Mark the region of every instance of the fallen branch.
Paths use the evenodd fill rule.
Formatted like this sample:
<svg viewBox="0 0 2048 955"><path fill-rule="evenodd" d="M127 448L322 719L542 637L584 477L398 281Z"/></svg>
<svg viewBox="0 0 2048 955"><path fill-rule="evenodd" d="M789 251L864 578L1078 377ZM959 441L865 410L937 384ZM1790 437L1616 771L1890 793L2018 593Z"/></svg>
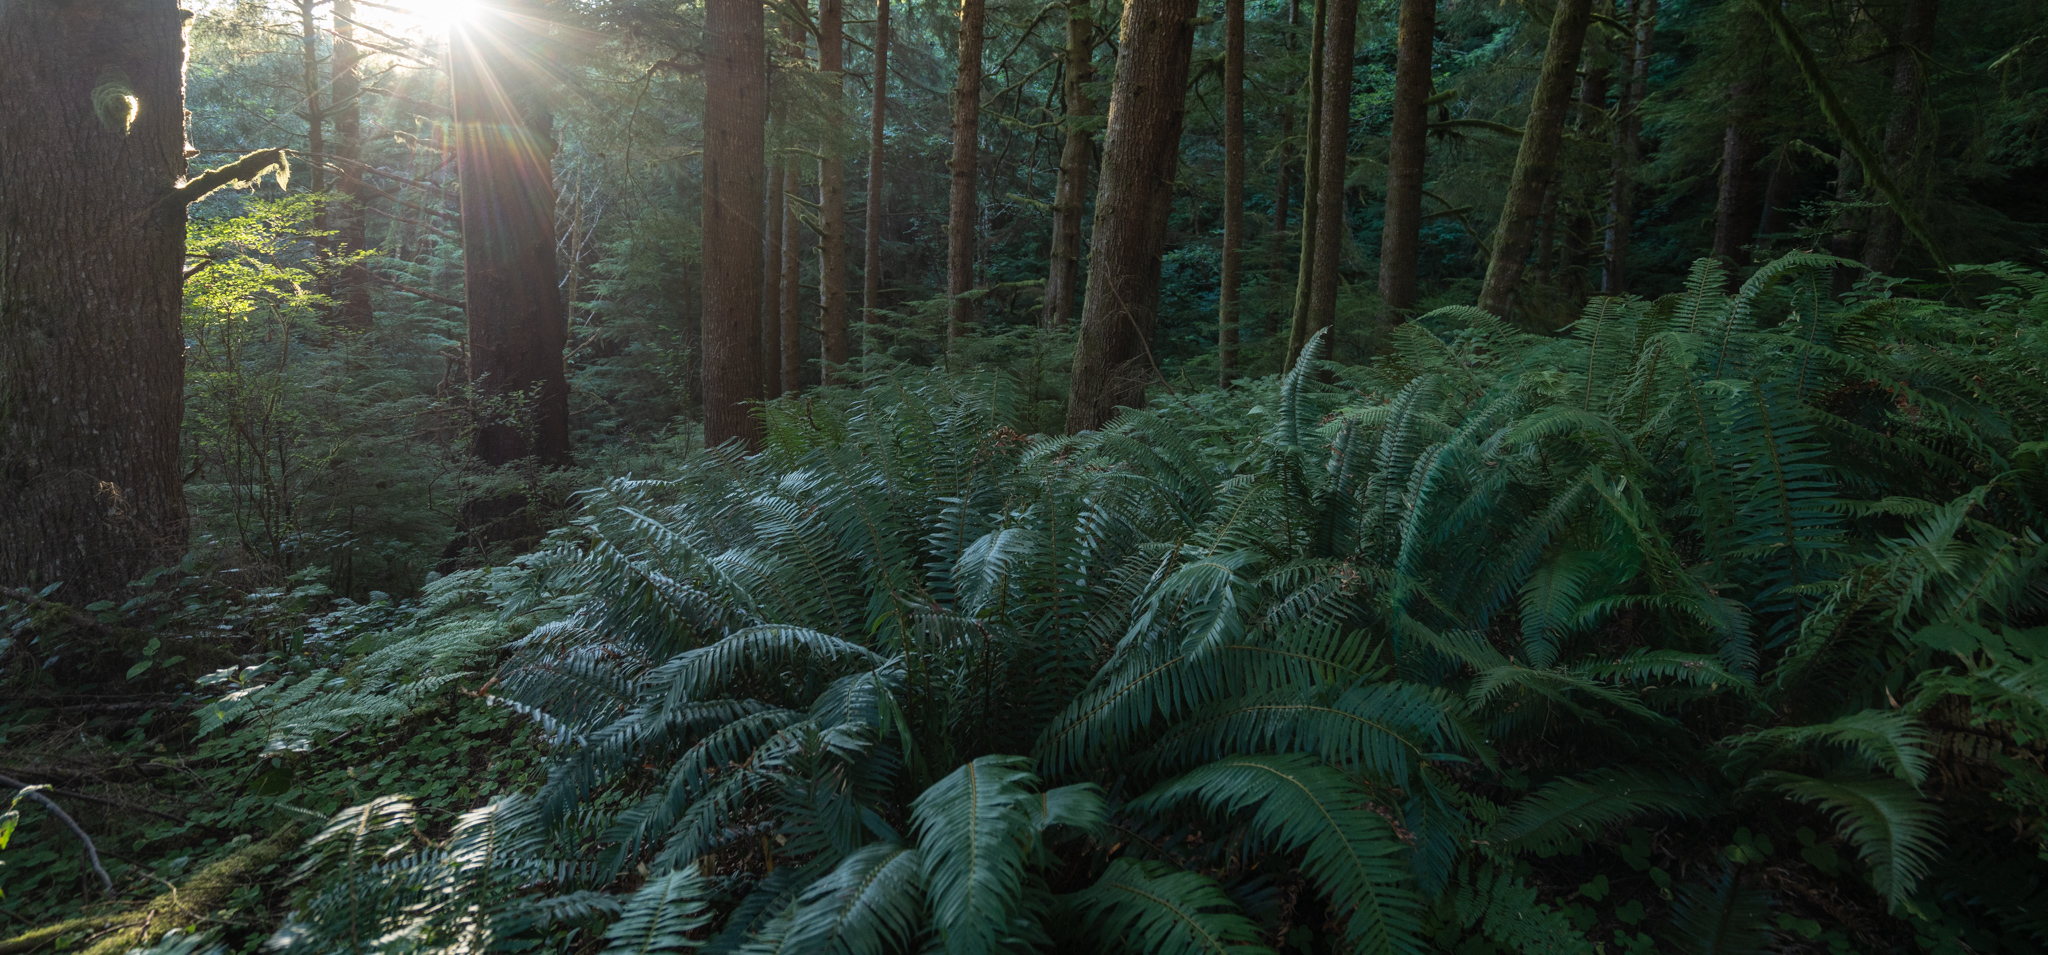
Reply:
<svg viewBox="0 0 2048 955"><path fill-rule="evenodd" d="M97 848L85 831L58 805L40 792L41 786L31 786L9 777L0 776L0 784L12 787L18 790L16 798L24 795L39 802L54 816L72 831L83 844L92 869L101 881L107 894L112 895L114 888L113 882L101 864Z"/></svg>
<svg viewBox="0 0 2048 955"><path fill-rule="evenodd" d="M379 272L371 271L370 274L376 281L400 291L408 293L433 302L457 309L465 309L465 305L462 301L408 285L389 278Z"/></svg>

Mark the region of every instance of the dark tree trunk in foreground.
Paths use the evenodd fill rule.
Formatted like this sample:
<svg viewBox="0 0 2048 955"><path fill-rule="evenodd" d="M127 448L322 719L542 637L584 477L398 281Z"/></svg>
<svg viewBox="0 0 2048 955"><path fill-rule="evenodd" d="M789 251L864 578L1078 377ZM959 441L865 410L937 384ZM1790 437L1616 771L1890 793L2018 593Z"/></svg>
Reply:
<svg viewBox="0 0 2048 955"><path fill-rule="evenodd" d="M976 244L978 133L984 35L984 0L962 0L960 7L957 74L953 91L952 156L949 165L951 178L948 227L947 290L950 303L948 341L958 338L975 319L974 303L965 296L972 289Z"/></svg>
<svg viewBox="0 0 2048 955"><path fill-rule="evenodd" d="M1309 93L1306 121L1302 187L1303 199L1296 280L1290 319L1290 344L1282 367L1291 368L1300 343L1307 338L1304 328L1310 321L1309 314L1315 263L1315 236L1318 230L1319 214L1318 182L1321 165L1321 128L1325 40L1330 0L1314 0L1310 38L1310 57L1306 83Z"/></svg>
<svg viewBox="0 0 2048 955"><path fill-rule="evenodd" d="M846 300L846 206L843 159L838 155L843 135L843 0L819 0L819 70L823 75L826 100L824 114L826 140L821 151L820 169L819 326L821 334L821 381L826 384L839 384L848 355Z"/></svg>
<svg viewBox="0 0 2048 955"><path fill-rule="evenodd" d="M1555 177L1562 134L1573 98L1574 80L1591 12L1591 0L1560 0L1552 21L1547 46L1501 216L1478 306L1503 318L1510 314L1531 248L1546 187Z"/></svg>
<svg viewBox="0 0 2048 955"><path fill-rule="evenodd" d="M36 586L65 581L57 599L80 604L112 595L151 567L176 561L186 548L185 510L178 457L183 378L180 312L185 203L173 190L184 170L182 13L174 0L44 0L0 4L0 227L0 585Z"/></svg>
<svg viewBox="0 0 2048 955"><path fill-rule="evenodd" d="M1120 52L1109 110L1082 322L1073 364L1066 432L1098 429L1114 417L1119 406L1142 406L1146 387L1156 371L1150 353L1165 236L1183 124L1196 6L1194 0L1126 0L1120 33Z"/></svg>
<svg viewBox="0 0 2048 955"><path fill-rule="evenodd" d="M1733 269L1750 263L1750 247L1761 215L1764 146L1756 129L1757 82L1746 80L1733 85L1730 96L1730 119L1725 129L1711 255Z"/></svg>
<svg viewBox="0 0 2048 955"><path fill-rule="evenodd" d="M883 276L881 239L884 213L885 124L887 111L888 57L890 42L890 0L878 0L874 27L872 91L864 244L863 306L865 322L878 323Z"/></svg>
<svg viewBox="0 0 2048 955"><path fill-rule="evenodd" d="M1432 91L1431 73L1436 0L1402 0L1400 6L1385 219L1382 238L1378 289L1382 304L1382 323L1389 325L1402 321L1415 305L1426 163L1427 103Z"/></svg>
<svg viewBox="0 0 2048 955"><path fill-rule="evenodd" d="M531 6L511 3L482 7L453 27L450 67L463 236L470 379L481 398L502 406L486 408L473 445L480 461L495 467L530 457L547 466L569 465L567 390L563 361L567 325L558 284L552 174L552 120L539 85L542 68Z"/></svg>
<svg viewBox="0 0 2048 955"><path fill-rule="evenodd" d="M1242 246L1245 163L1244 124L1244 0L1225 0L1224 152L1225 160L1223 242L1219 294L1219 384L1227 388L1235 376L1239 330L1239 289Z"/></svg>
<svg viewBox="0 0 2048 955"><path fill-rule="evenodd" d="M1290 367L1315 331L1333 326L1343 249L1350 227L1345 205L1345 181L1348 170L1348 143L1358 0L1326 0L1329 10L1325 29L1320 116L1316 129L1320 142L1314 179L1316 213L1307 322L1296 322L1287 360Z"/></svg>
<svg viewBox="0 0 2048 955"><path fill-rule="evenodd" d="M1658 0L1634 0L1634 38L1617 114L1617 150L1613 165L1606 232L1604 238L1602 291L1612 296L1626 292L1626 258L1634 218L1633 177L1641 155L1641 106L1647 95L1649 59L1653 49Z"/></svg>
<svg viewBox="0 0 2048 955"><path fill-rule="evenodd" d="M329 209L336 250L343 255L358 254L367 248L366 208L370 195L363 180L362 154L360 53L353 41L355 9L352 0L333 0L334 34L331 62L331 112L334 125L334 153L339 170L338 191L345 200ZM345 267L337 277L335 320L344 327L359 331L368 329L374 320L369 290L371 279L366 266L356 264Z"/></svg>
<svg viewBox="0 0 2048 955"><path fill-rule="evenodd" d="M1068 17L1064 87L1066 130L1055 189L1054 216L1043 318L1047 327L1062 327L1071 322L1079 280L1084 197L1092 160L1091 138L1084 119L1093 115L1096 107L1082 85L1093 78L1094 26L1087 0L1070 0L1067 6Z"/></svg>
<svg viewBox="0 0 2048 955"><path fill-rule="evenodd" d="M735 439L750 448L758 446L761 430L750 405L764 396L759 324L762 320L764 131L766 117L764 7L754 0L706 0L704 44L705 108L701 235L718 239L702 243L703 291L702 346L705 440L713 446Z"/></svg>
<svg viewBox="0 0 2048 955"><path fill-rule="evenodd" d="M1922 107L1926 84L1925 71L1921 58L1932 46L1937 12L1937 0L1909 0L1898 33L1898 48L1894 52L1892 107L1884 135L1885 163L1892 181L1912 195L1913 172L1919 144ZM1862 257L1864 264L1874 271L1887 274L1894 268L1903 249L1906 228L1897 212L1886 208L1874 210Z"/></svg>

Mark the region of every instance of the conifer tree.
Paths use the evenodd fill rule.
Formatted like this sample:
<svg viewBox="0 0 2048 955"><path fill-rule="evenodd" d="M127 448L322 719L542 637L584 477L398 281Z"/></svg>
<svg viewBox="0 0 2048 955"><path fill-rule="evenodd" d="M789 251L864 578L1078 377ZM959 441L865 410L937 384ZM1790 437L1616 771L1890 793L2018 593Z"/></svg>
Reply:
<svg viewBox="0 0 2048 955"><path fill-rule="evenodd" d="M702 235L720 239L702 243L702 366L705 441L714 445L734 440L750 448L758 443L761 429L750 405L764 397L764 374L760 329L763 317L765 130L766 39L762 4L748 0L706 0L703 55L705 79L704 144L702 170Z"/></svg>
<svg viewBox="0 0 2048 955"><path fill-rule="evenodd" d="M1560 0L1555 10L1507 194L1493 239L1493 245L1479 302L1481 308L1504 317L1509 315L1532 247L1538 218L1548 186L1555 176L1558 153L1572 98L1573 86L1591 13L1591 0Z"/></svg>

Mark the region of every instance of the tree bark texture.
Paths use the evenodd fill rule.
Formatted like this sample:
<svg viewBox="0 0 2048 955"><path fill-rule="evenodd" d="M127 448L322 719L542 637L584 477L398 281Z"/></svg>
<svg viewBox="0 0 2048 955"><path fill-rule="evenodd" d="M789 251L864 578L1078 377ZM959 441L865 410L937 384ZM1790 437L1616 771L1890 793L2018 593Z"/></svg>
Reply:
<svg viewBox="0 0 2048 955"><path fill-rule="evenodd" d="M1087 0L1071 0L1067 5L1068 18L1064 83L1065 119L1064 143L1055 188L1054 212L1043 320L1048 327L1063 327L1071 321L1078 291L1084 198L1092 159L1091 137L1085 119L1094 115L1096 106L1082 85L1093 78L1094 25Z"/></svg>
<svg viewBox="0 0 2048 955"><path fill-rule="evenodd" d="M371 195L362 176L361 86L360 53L353 41L355 9L352 0L333 0L334 34L331 57L331 112L334 125L334 152L339 170L337 189L343 200L329 208L336 250L343 255L356 255L367 249L366 208ZM359 263L344 267L337 277L335 320L345 328L360 331L369 329L374 319L369 289L372 281L366 267Z"/></svg>
<svg viewBox="0 0 2048 955"><path fill-rule="evenodd" d="M865 322L878 323L883 280L882 239L884 210L885 126L887 112L888 60L890 41L890 0L878 0L874 25L872 93L864 237L863 309Z"/></svg>
<svg viewBox="0 0 2048 955"><path fill-rule="evenodd" d="M1607 224L1603 244L1603 275L1601 289L1605 294L1620 295L1626 293L1626 258L1634 219L1633 178L1641 157L1641 106L1647 96L1649 60L1653 49L1658 0L1633 0L1634 39L1628 60L1628 71L1617 112L1617 150L1613 163Z"/></svg>
<svg viewBox="0 0 2048 955"><path fill-rule="evenodd" d="M1290 172L1294 158L1292 143L1296 115L1294 103L1290 100L1282 107L1282 132L1278 155L1275 183L1275 206L1271 235L1271 272L1277 276L1285 266L1286 236L1292 185L1290 181ZM1268 339L1278 334L1280 313L1279 309L1269 307L1264 312L1264 334ZM1288 0L1288 22L1290 28L1299 26L1299 0ZM1294 48L1294 36L1291 29L1285 39L1290 53Z"/></svg>
<svg viewBox="0 0 2048 955"><path fill-rule="evenodd" d="M1510 315L1529 255L1546 187L1555 177L1563 129L1571 106L1575 76L1590 18L1591 0L1559 0L1552 21L1545 53L1496 234L1478 306L1503 318Z"/></svg>
<svg viewBox="0 0 2048 955"><path fill-rule="evenodd" d="M1236 374L1239 327L1239 292L1244 222L1243 212L1245 179L1244 78L1245 35L1244 0L1225 0L1224 139L1225 166L1223 208L1223 243L1220 268L1218 350L1219 385L1228 388Z"/></svg>
<svg viewBox="0 0 2048 955"><path fill-rule="evenodd" d="M1919 142L1926 82L1922 58L1932 45L1938 7L1938 0L1908 0L1898 32L1898 47L1893 54L1892 106L1884 134L1885 163L1892 181L1911 194ZM1887 274L1894 268L1903 249L1906 228L1898 213L1886 207L1873 211L1862 257L1864 264L1874 271Z"/></svg>
<svg viewBox="0 0 2048 955"><path fill-rule="evenodd" d="M802 185L798 167L792 164L785 167L782 234L782 267L780 279L780 349L779 388L770 386L769 394L792 394L801 390L802 357L801 320L802 297L801 280L805 227L798 214L796 203L788 197L799 193Z"/></svg>
<svg viewBox="0 0 2048 955"><path fill-rule="evenodd" d="M1290 321L1290 344L1282 367L1291 369L1301 341L1306 341L1315 262L1316 237L1320 216L1318 189L1321 160L1321 134L1324 58L1330 0L1314 0L1310 41L1310 60L1306 82L1309 98L1304 135L1303 199L1296 282Z"/></svg>
<svg viewBox="0 0 2048 955"><path fill-rule="evenodd" d="M704 42L705 101L702 188L702 260L703 274L702 362L705 440L710 446L736 440L749 449L759 445L759 422L749 405L762 399L764 379L759 324L763 319L763 239L766 84L764 7L753 0L706 0Z"/></svg>
<svg viewBox="0 0 2048 955"><path fill-rule="evenodd" d="M781 375L784 249L787 238L785 232L788 177L786 165L778 162L769 169L765 210L766 232L764 251L763 284L764 311L761 318L760 335L762 363L761 376L765 398L777 396L786 392Z"/></svg>
<svg viewBox="0 0 2048 955"><path fill-rule="evenodd" d="M325 112L322 106L322 89L319 46L320 28L316 12L319 0L295 0L301 16L301 87L303 98L297 108L300 116L307 124L307 153L312 160L306 163L305 181L310 191L317 193L326 190L325 173L321 164L327 155L324 137Z"/></svg>
<svg viewBox="0 0 2048 955"><path fill-rule="evenodd" d="M1436 0L1402 0L1400 5L1385 212L1378 282L1383 324L1392 325L1404 319L1417 300L1417 275L1425 177L1428 100L1432 91L1432 61Z"/></svg>
<svg viewBox="0 0 2048 955"><path fill-rule="evenodd" d="M984 0L961 0L956 81L953 91L952 154L950 162L950 189L948 231L947 286L949 301L948 340L957 339L975 319L974 303L965 296L973 287L976 246L978 139L985 19Z"/></svg>
<svg viewBox="0 0 2048 955"><path fill-rule="evenodd" d="M1143 405L1146 386L1156 372L1149 348L1158 299L1167 220L1177 166L1193 37L1194 0L1126 0L1120 32L1120 50L1109 109L1081 329L1073 362L1066 432L1100 429L1123 406Z"/></svg>
<svg viewBox="0 0 2048 955"><path fill-rule="evenodd" d="M819 188L821 233L819 237L821 364L821 382L834 385L842 380L841 373L848 360L847 318L846 207L844 162L840 154L844 133L843 83L844 69L843 0L819 0L819 70L823 75L825 140L821 149Z"/></svg>
<svg viewBox="0 0 2048 955"><path fill-rule="evenodd" d="M36 586L65 581L57 599L79 604L110 596L151 567L175 562L186 547L186 513L178 463L183 377L180 317L185 207L172 190L184 171L183 14L174 0L43 0L0 4L0 216L0 585Z"/></svg>
<svg viewBox="0 0 2048 955"><path fill-rule="evenodd" d="M1733 85L1730 95L1730 119L1725 129L1711 255L1731 267L1747 266L1751 260L1749 248L1759 223L1762 199L1764 145L1755 127L1757 83L1746 79Z"/></svg>
<svg viewBox="0 0 2048 955"><path fill-rule="evenodd" d="M1314 182L1318 212L1313 236L1314 248L1307 321L1296 323L1287 359L1289 367L1317 330L1333 327L1343 251L1350 227L1345 204L1351 100L1358 0L1326 0L1329 10L1325 31L1320 111L1317 132L1320 142Z"/></svg>
<svg viewBox="0 0 2048 955"><path fill-rule="evenodd" d="M487 409L473 441L476 455L493 467L532 456L546 466L569 465L567 386L564 373L566 318L560 294L554 215L552 119L538 81L544 72L537 48L536 12L522 3L480 7L452 29L450 67L463 240L470 380L483 398L509 406Z"/></svg>

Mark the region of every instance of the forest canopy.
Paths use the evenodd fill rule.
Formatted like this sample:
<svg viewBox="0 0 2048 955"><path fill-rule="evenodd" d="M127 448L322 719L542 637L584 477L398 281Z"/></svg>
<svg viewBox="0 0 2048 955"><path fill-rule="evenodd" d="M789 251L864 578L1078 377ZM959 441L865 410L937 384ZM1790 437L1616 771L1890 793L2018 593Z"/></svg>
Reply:
<svg viewBox="0 0 2048 955"><path fill-rule="evenodd" d="M2034 953L2048 938L2048 1L1997 0L184 0L0 0L0 955L480 955L1206 953L1213 955Z"/></svg>

